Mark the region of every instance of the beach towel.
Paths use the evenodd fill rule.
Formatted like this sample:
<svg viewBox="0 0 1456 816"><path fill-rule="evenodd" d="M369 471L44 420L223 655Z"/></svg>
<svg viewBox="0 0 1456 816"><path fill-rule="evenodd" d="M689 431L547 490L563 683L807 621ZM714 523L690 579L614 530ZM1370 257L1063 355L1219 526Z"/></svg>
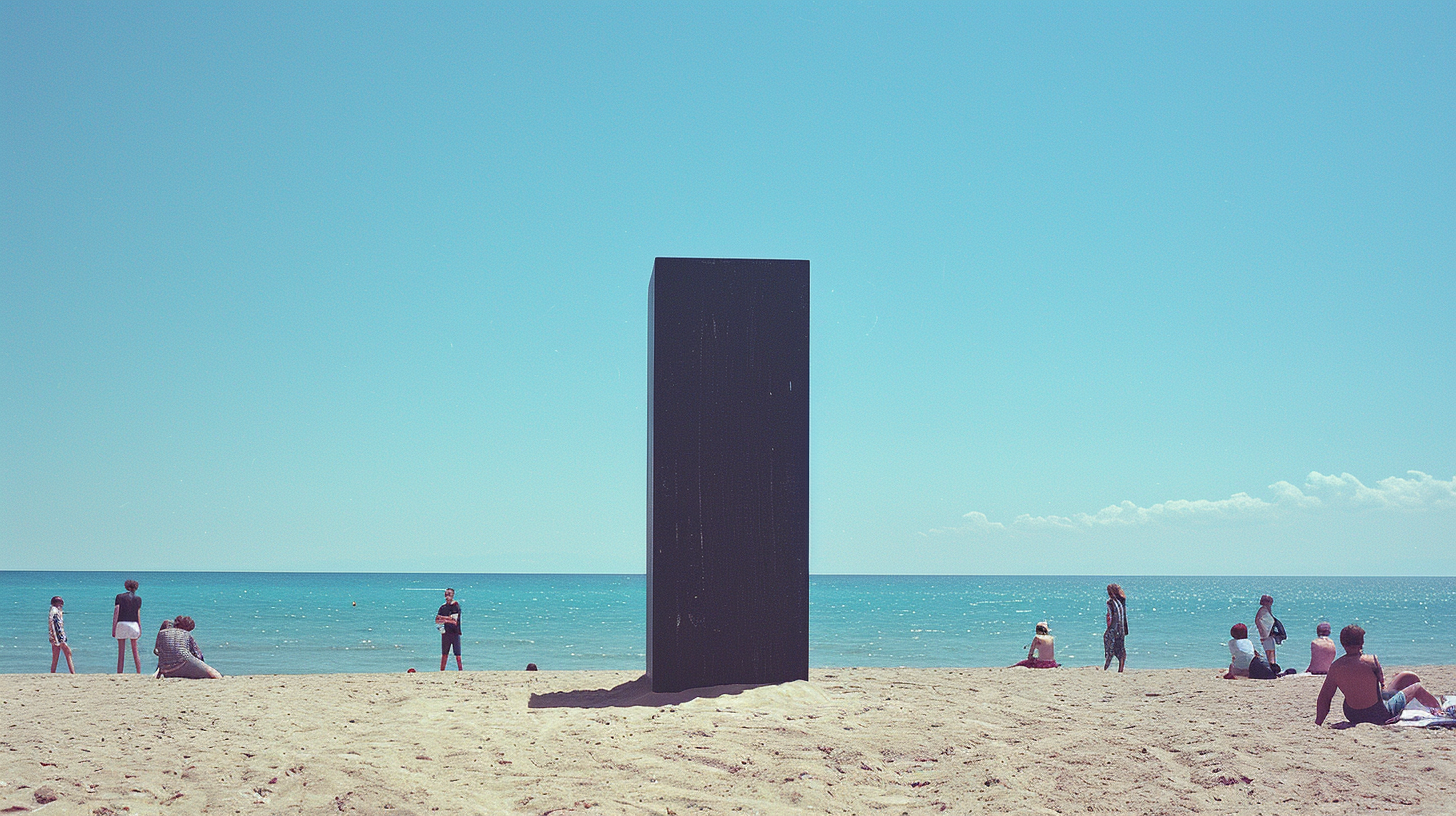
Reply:
<svg viewBox="0 0 1456 816"><path fill-rule="evenodd" d="M1442 711L1432 711L1417 703L1412 703L1403 710L1395 726L1433 728L1449 728L1456 727L1456 696L1448 695L1440 698Z"/></svg>

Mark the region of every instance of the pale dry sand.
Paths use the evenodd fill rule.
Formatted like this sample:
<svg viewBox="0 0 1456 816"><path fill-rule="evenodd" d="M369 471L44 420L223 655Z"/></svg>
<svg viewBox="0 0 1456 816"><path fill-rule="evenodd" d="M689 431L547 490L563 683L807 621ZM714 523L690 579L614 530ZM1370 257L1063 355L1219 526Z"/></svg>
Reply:
<svg viewBox="0 0 1456 816"><path fill-rule="evenodd" d="M153 680L144 676L0 675L0 813L97 814L402 814L991 813L1456 813L1456 730L1329 726L1344 722L1338 708L1322 729L1311 723L1319 678L1299 677L1270 681L1224 681L1212 670L1101 671L1079 669L816 669L808 682L670 696L651 695L637 673L607 672L240 676L218 681ZM1456 692L1456 665L1417 668L1438 693Z"/></svg>

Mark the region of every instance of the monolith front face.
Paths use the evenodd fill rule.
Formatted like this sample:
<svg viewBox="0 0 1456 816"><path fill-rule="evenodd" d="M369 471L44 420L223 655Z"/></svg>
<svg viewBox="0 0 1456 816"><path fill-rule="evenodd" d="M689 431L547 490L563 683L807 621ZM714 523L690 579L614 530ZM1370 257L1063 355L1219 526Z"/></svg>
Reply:
<svg viewBox="0 0 1456 816"><path fill-rule="evenodd" d="M809 261L658 258L649 288L650 420L648 437L647 670L655 693L714 685L772 683L808 678L809 339Z"/></svg>

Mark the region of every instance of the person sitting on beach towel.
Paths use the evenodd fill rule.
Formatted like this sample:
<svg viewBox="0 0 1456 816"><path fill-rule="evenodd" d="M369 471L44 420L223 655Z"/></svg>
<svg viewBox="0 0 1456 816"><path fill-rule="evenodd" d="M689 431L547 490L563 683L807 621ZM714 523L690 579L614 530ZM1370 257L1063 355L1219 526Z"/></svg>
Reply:
<svg viewBox="0 0 1456 816"><path fill-rule="evenodd" d="M161 676L197 679L220 679L222 675L203 661L201 649L191 635L196 623L188 616L178 616L171 627L165 627L158 632L154 649L159 659L159 672Z"/></svg>
<svg viewBox="0 0 1456 816"><path fill-rule="evenodd" d="M1049 633L1049 628L1047 622L1038 622L1035 627L1035 636L1028 648L1028 658L1012 665L1012 667L1045 668L1056 668L1060 665L1054 660L1054 639Z"/></svg>
<svg viewBox="0 0 1456 816"><path fill-rule="evenodd" d="M1346 719L1351 723L1389 724L1397 721L1409 701L1414 700L1433 710L1440 710L1440 702L1422 686L1419 676L1409 671L1398 672L1387 684L1378 657L1363 654L1364 630L1357 625L1350 625L1341 630L1340 642L1347 652L1332 662L1318 696L1315 723L1321 725L1328 714L1336 689L1344 694L1343 709Z"/></svg>

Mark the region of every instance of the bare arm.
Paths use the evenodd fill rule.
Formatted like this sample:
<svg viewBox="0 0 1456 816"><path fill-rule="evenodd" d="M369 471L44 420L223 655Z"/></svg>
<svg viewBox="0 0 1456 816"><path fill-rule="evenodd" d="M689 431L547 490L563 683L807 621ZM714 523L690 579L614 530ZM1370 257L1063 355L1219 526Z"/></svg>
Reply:
<svg viewBox="0 0 1456 816"><path fill-rule="evenodd" d="M1322 725L1329 712L1335 691L1337 687L1333 673L1326 677L1318 695L1315 722L1317 726Z"/></svg>
<svg viewBox="0 0 1456 816"><path fill-rule="evenodd" d="M116 627L119 617L119 605L114 605L112 621L112 637L115 638L116 634Z"/></svg>

